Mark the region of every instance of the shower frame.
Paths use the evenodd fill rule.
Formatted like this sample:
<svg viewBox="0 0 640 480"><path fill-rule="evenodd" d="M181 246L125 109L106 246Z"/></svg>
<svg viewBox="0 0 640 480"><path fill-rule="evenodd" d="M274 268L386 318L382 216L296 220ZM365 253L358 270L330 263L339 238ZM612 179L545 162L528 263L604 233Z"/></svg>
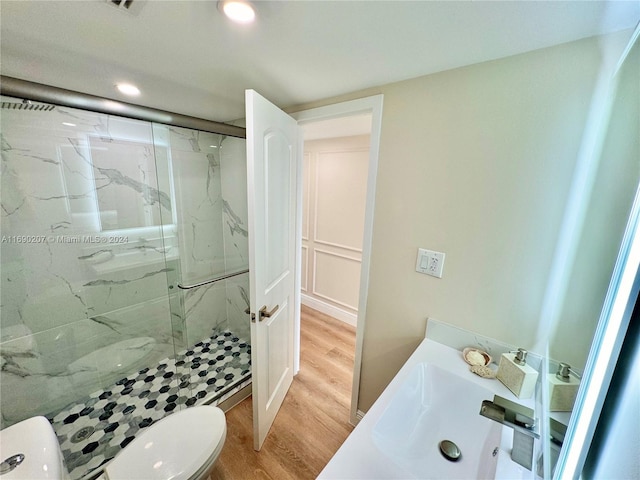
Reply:
<svg viewBox="0 0 640 480"><path fill-rule="evenodd" d="M1 75L0 80L0 94L69 107L87 110L95 112L187 128L246 139L246 128L214 121L137 105L116 100L73 91Z"/></svg>

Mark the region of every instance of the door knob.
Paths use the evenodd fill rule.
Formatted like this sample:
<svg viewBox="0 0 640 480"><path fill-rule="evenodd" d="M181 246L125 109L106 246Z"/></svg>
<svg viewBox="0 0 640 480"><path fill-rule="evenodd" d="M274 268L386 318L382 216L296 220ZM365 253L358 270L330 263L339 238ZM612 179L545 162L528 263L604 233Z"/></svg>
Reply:
<svg viewBox="0 0 640 480"><path fill-rule="evenodd" d="M279 308L279 305L275 305L272 310L268 311L267 312L267 307L265 304L259 311L260 322L264 318L268 318L272 316Z"/></svg>

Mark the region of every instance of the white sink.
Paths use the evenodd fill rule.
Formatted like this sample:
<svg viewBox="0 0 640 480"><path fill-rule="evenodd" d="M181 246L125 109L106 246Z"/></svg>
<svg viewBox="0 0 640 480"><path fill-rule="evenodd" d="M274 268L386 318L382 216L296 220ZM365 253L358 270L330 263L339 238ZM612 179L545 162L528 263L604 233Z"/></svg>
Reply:
<svg viewBox="0 0 640 480"><path fill-rule="evenodd" d="M513 431L478 414L483 400L491 400L496 394L513 401L519 401L500 381L481 378L471 373L460 351L426 338L407 361L319 475L320 480L471 479L513 479L531 478L531 472L514 463L509 456ZM443 440L453 441L459 448L462 456L455 462L446 459L439 450L439 443Z"/></svg>
<svg viewBox="0 0 640 480"><path fill-rule="evenodd" d="M15 424L0 431L0 463L17 455L24 455L24 460L11 471L1 475L2 480L63 480L69 478L65 468L61 451L53 428L45 417L40 416L30 418Z"/></svg>
<svg viewBox="0 0 640 480"><path fill-rule="evenodd" d="M493 393L489 390L444 370L432 364L421 362L414 366L373 428L372 433L373 441L380 453L401 470L421 479L455 479L466 478L481 479L494 478L496 469L502 429L498 423L489 421L477 414L483 400L493 398ZM439 443L443 440L453 441L462 453L456 462L448 459L440 452Z"/></svg>

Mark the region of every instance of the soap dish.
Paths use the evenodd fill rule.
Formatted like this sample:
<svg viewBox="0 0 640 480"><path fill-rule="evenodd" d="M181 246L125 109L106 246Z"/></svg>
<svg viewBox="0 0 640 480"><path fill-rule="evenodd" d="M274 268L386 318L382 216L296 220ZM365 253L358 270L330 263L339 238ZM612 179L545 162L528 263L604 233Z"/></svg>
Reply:
<svg viewBox="0 0 640 480"><path fill-rule="evenodd" d="M485 366L490 364L492 360L491 356L488 353L478 349L470 347L468 347L463 350L462 354L465 362L472 366Z"/></svg>

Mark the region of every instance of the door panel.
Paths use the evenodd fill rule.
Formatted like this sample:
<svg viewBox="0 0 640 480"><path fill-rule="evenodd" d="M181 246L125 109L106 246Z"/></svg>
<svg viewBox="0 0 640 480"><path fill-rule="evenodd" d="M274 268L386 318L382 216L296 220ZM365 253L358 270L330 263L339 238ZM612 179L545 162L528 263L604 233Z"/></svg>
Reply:
<svg viewBox="0 0 640 480"><path fill-rule="evenodd" d="M254 449L260 449L290 386L293 378L294 362L293 350L295 325L295 313L292 307L295 296L295 232L297 209L297 156L299 152L299 129L296 121L252 90L247 90L246 95L247 121L247 152L249 216L249 245L252 317L256 318L251 327L254 440Z"/></svg>
<svg viewBox="0 0 640 480"><path fill-rule="evenodd" d="M291 148L282 132L270 132L265 140L265 213L266 217L265 232L267 244L266 261L266 273L267 291L274 287L282 277L289 274L289 260L290 253L289 234L291 227L290 223L291 211L293 207L290 196L279 193L289 191L291 187Z"/></svg>
<svg viewBox="0 0 640 480"><path fill-rule="evenodd" d="M282 384L287 381L291 353L289 349L287 317L288 313L288 303L278 311L274 317L270 318L266 325L268 340L267 340L269 352L268 385L268 392L267 409L277 395Z"/></svg>

